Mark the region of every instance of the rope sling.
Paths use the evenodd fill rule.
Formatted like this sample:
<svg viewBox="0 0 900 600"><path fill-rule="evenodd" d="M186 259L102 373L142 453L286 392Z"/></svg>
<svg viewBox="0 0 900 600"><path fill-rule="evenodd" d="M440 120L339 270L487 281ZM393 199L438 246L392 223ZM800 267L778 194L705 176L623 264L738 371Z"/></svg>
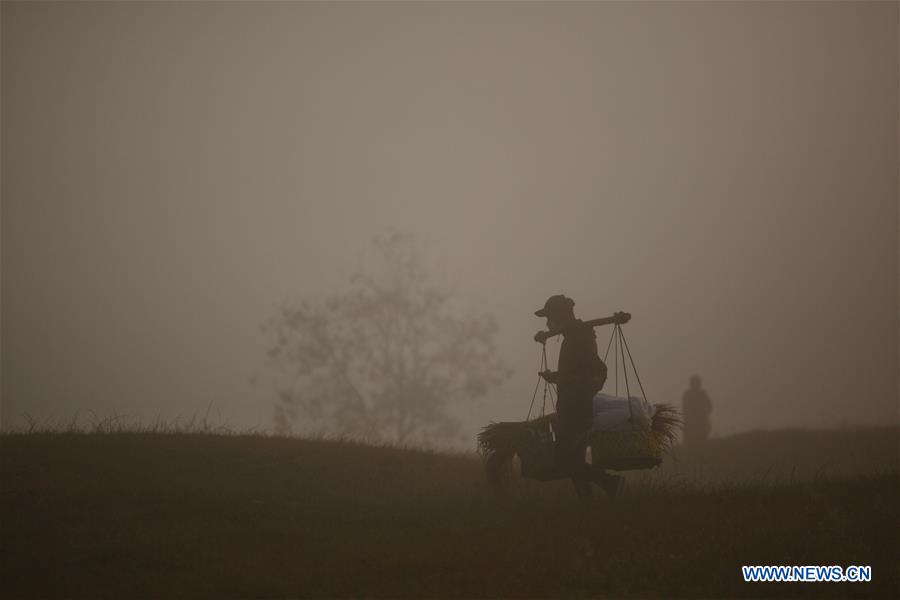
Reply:
<svg viewBox="0 0 900 600"><path fill-rule="evenodd" d="M662 454L672 446L680 420L676 410L665 404L650 405L622 326L608 319L597 319L584 324L593 327L609 323L614 325L603 359L605 365L612 352L613 382L609 387L614 389L616 397L595 396L597 404L591 407L591 421L585 429L585 461L592 469L621 471L651 469L662 463ZM525 421L492 423L479 434L479 444L487 452L489 473L498 481L503 478L499 474L503 467L517 455L519 459L522 478L550 481L571 477L571 471L560 460L560 450L555 429L559 426L556 415L547 411L559 409L558 387L539 374ZM561 333L540 332L534 339L542 344L539 368L539 373L547 372L548 362L546 343L548 339ZM631 387L636 382L644 403L632 402ZM621 387L627 396L628 412L620 405L619 391ZM538 410L536 402L543 380L542 403ZM603 375L598 365L597 375ZM580 444L581 440L568 438Z"/></svg>
<svg viewBox="0 0 900 600"><path fill-rule="evenodd" d="M614 362L615 395L618 396L619 386L619 359L621 355L622 369L627 401L632 429L635 430L635 425L633 409L631 402L630 388L627 365L625 358L627 356L645 402L647 402L647 398L621 325L616 322L602 362L606 363L611 349L613 350ZM526 421L530 420L537 394L543 380L543 400L540 413L541 418L546 414L548 392L554 412L556 408L556 398L559 392L555 388L555 384L551 384L539 374L527 416ZM540 368L541 372L548 369L546 340L542 345ZM612 347L615 340L615 348Z"/></svg>

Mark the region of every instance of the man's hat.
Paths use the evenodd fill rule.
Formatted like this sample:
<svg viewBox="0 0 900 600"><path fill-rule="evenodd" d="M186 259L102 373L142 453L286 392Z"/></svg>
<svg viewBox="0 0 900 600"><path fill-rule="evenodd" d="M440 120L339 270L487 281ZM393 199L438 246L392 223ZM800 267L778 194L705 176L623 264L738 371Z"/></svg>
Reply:
<svg viewBox="0 0 900 600"><path fill-rule="evenodd" d="M543 308L535 312L535 315L539 317L545 317L549 315L555 315L569 311L574 305L574 301L561 294L549 297Z"/></svg>

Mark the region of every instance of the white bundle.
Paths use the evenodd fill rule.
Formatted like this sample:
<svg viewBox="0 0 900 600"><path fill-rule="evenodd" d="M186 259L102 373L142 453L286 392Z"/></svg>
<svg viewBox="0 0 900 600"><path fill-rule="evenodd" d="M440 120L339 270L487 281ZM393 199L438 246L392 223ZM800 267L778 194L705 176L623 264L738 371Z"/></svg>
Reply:
<svg viewBox="0 0 900 600"><path fill-rule="evenodd" d="M655 408L652 404L648 403L645 398L635 397L626 398L597 393L593 399L593 430L606 431L643 430L650 431Z"/></svg>

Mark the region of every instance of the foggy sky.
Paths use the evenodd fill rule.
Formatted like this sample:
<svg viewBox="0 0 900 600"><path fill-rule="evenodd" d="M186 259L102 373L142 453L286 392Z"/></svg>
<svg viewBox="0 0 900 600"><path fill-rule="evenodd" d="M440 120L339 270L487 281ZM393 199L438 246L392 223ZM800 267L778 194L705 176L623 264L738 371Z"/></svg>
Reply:
<svg viewBox="0 0 900 600"><path fill-rule="evenodd" d="M572 296L578 317L592 318L627 309L634 319L624 328L650 401L678 403L690 375L699 372L714 403L713 434L789 426L821 427L898 422L898 5L894 3L600 3L594 4L2 3L2 425L16 424L22 415L67 420L77 411L149 419L204 414L239 427L271 427L273 396L262 360L269 344L258 328L283 300L338 292L366 252L369 237L390 227L418 234L437 278L453 283L464 306L496 314L501 327L499 350L516 373L502 389L466 412L470 435L486 421L525 418L541 356L532 336L544 323L532 315L552 293Z"/></svg>

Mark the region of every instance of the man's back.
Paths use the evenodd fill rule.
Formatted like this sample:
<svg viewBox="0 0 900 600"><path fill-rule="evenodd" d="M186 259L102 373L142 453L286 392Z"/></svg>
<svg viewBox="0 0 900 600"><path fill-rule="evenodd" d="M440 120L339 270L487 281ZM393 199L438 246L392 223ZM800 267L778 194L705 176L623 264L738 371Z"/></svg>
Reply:
<svg viewBox="0 0 900 600"><path fill-rule="evenodd" d="M596 335L593 328L584 326L582 320L576 319L572 326L563 333L563 340L560 350L558 362L558 376L557 381L560 397L575 397L587 394L593 396L593 383L596 376L598 356L597 352Z"/></svg>

